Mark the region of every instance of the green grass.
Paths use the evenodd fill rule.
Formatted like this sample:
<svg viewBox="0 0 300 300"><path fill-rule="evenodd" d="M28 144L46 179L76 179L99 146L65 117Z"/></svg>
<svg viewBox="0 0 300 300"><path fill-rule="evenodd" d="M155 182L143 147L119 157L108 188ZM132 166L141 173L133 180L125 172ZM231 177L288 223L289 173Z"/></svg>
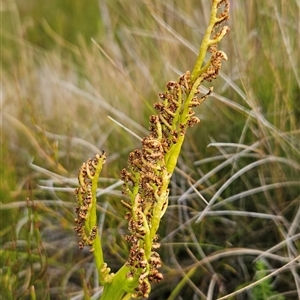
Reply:
<svg viewBox="0 0 300 300"><path fill-rule="evenodd" d="M121 0L92 2L82 8L81 1L52 1L46 5L32 0L28 5L13 0L2 6L2 57L1 191L1 268L0 272L2 299L34 299L30 292L38 299L85 299L100 292L89 251L78 251L74 225L76 199L73 195L78 169L84 160L105 148L109 159L104 166L100 185L104 189L99 198L99 217L106 261L115 271L126 261L128 246L121 236L128 231L121 201L119 171L126 166L128 153L140 145L139 140L111 121L111 117L139 136L145 135L152 106L167 81L175 79L194 64L200 42L207 24L209 8L207 1L153 1L150 7L140 0L133 5ZM299 107L300 85L298 46L299 29L297 23L299 8L296 1L290 1L288 7L281 2L247 1L232 1L230 25L231 31L220 47L229 56L217 81L212 83L215 93L196 111L201 121L187 136L171 185L170 205L162 222L160 232L163 281L154 286L150 299L217 299L241 288L246 288L229 299L250 299L255 292L251 285L256 279L255 260L264 258L266 275L283 267L299 255L300 187L300 111ZM286 300L300 298L299 259L266 280L270 290ZM91 41L92 36L101 49Z"/></svg>

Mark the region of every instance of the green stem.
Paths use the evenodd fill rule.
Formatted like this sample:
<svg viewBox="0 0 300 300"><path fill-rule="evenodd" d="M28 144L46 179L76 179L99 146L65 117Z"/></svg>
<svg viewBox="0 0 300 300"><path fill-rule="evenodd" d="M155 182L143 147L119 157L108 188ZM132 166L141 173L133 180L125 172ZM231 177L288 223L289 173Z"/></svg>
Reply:
<svg viewBox="0 0 300 300"><path fill-rule="evenodd" d="M166 153L165 157L166 165L168 172L172 174L173 173L176 166L180 151L185 137L185 135L180 135L182 136L179 136L177 143L172 145L168 153Z"/></svg>
<svg viewBox="0 0 300 300"><path fill-rule="evenodd" d="M127 273L130 271L129 267L128 267L124 264L118 271L114 276L112 281L111 282L104 285L103 293L100 298L102 300L123 300L124 298L128 299L128 294L132 294L134 290L134 289L137 285L137 279L132 279L130 280L126 278Z"/></svg>
<svg viewBox="0 0 300 300"><path fill-rule="evenodd" d="M95 226L97 226L97 208L96 206L97 202L97 198L96 198L98 182L102 169L105 159L106 158L102 156L99 161L95 169L95 174L93 175L92 182L92 186L91 190L92 194L92 206L90 212L90 216L88 220L89 230L90 230ZM94 249L93 253L97 270L100 271L104 263L104 260L102 246L101 240L99 236L99 233L97 231L96 237L94 241L92 246Z"/></svg>
<svg viewBox="0 0 300 300"><path fill-rule="evenodd" d="M167 203L168 191L168 187L170 180L170 176L168 172L168 170L165 170L163 174L163 183L161 187L161 194L158 196L156 205L153 212L152 225L150 231L150 237L152 242L154 238L159 227L160 221L162 216L161 215L162 210L163 206L169 204Z"/></svg>
<svg viewBox="0 0 300 300"><path fill-rule="evenodd" d="M179 136L177 143L172 145L167 154L166 152L165 159L166 165L168 172L172 174L175 168L181 149L185 136L184 134L183 134ZM183 111L181 115L179 120L179 124L183 124L185 125L188 119L189 107L190 104L193 98L197 91L198 87L202 81L202 77L200 75L193 84L190 92L184 104Z"/></svg>
<svg viewBox="0 0 300 300"><path fill-rule="evenodd" d="M99 234L97 234L95 239L93 243L93 247L94 251L93 251L95 262L96 268L98 272L99 275L100 273L100 271L104 263L103 251L102 250L101 240L99 236ZM101 275L100 278L101 280Z"/></svg>
<svg viewBox="0 0 300 300"><path fill-rule="evenodd" d="M217 5L217 1L213 1L210 17L210 22L207 28L201 44L200 47L198 56L192 72L191 74L191 78L192 82L199 76L199 73L203 64L205 56L207 52L207 50L211 43L210 42L210 37L213 30L214 24L215 26L217 12L218 10Z"/></svg>

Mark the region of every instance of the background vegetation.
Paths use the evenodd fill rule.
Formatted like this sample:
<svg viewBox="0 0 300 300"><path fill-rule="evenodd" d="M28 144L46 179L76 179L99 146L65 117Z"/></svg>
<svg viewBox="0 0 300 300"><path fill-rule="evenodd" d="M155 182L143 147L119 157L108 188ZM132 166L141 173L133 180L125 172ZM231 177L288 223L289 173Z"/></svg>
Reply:
<svg viewBox="0 0 300 300"><path fill-rule="evenodd" d="M78 169L83 161L105 148L108 156L99 190L99 225L105 246L105 259L115 271L127 258L128 246L122 237L127 231L121 199L119 173L126 164L128 152L140 146L139 140L115 123L114 119L139 136L146 134L153 103L166 83L192 67L209 17L210 1L202 0L175 1L73 0L58 1L10 0L1 3L2 26L1 31L2 54L1 79L2 90L1 157L1 223L0 231L1 250L0 288L3 299L96 299L101 291L89 251L79 251L73 226L75 199L73 195ZM164 280L153 287L150 299L217 299L241 288L248 287L230 299L263 299L259 294L274 299L300 299L299 257L300 241L300 133L299 15L299 1L247 1L232 1L230 26L232 30L220 46L229 55L220 78L212 83L215 92L197 111L201 121L188 135L171 187L170 206L165 216L160 230ZM273 276L254 287L249 285L275 271Z"/></svg>

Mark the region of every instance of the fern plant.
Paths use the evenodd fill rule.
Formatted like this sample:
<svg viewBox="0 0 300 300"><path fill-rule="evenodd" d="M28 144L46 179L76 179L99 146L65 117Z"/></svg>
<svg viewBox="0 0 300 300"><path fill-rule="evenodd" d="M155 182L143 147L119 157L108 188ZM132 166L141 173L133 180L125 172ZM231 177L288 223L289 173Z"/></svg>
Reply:
<svg viewBox="0 0 300 300"><path fill-rule="evenodd" d="M254 286L252 290L252 299L257 300L273 299L274 300L285 300L285 297L279 294L275 291L274 290L271 281L271 279L267 279L263 281L258 285ZM264 261L262 260L258 260L255 265L256 274L255 275L255 280L259 280L263 278L267 275L267 267Z"/></svg>
<svg viewBox="0 0 300 300"><path fill-rule="evenodd" d="M227 33L229 29L226 25L217 31L217 27L229 18L229 0L213 0L211 10L210 21L201 44L198 57L192 72L187 71L176 81L171 81L166 84L166 90L159 94L160 102L153 104L158 114L150 116L150 122L149 135L143 138L141 148L130 153L127 167L121 171L121 178L124 182L123 189L124 198L122 202L127 211L125 217L128 221L129 234L125 238L131 245L129 256L126 262L114 275L106 264L103 255L101 240L98 233L96 207L96 195L97 185L101 170L106 158L105 152L96 155L93 159L89 159L81 166L78 177L79 185L75 192L78 203L76 210L77 217L75 229L80 238L79 247L90 246L90 251L93 252L96 266L99 276L100 282L104 287L100 300L111 299L147 298L151 290L151 284L162 280L163 276L159 271L161 260L158 251L160 245L158 241L157 231L161 220L168 206L169 183L177 162L186 133L187 129L198 123L199 119L195 117L193 109L198 106L208 97L212 90L199 98L199 86L204 81L211 81L216 78L220 70L222 61L227 59L226 54L217 49L217 45ZM208 61L204 63L206 53L210 54Z"/></svg>

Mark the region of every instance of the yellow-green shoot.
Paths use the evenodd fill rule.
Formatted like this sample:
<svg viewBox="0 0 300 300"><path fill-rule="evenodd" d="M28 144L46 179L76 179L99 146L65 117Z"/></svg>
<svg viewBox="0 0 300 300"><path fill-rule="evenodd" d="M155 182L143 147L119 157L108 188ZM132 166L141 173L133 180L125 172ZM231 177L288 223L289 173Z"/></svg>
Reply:
<svg viewBox="0 0 300 300"><path fill-rule="evenodd" d="M82 165L79 172L79 186L75 192L78 202L76 210L77 215L75 228L80 238L79 247L90 246L90 250L94 255L96 267L99 273L99 279L104 288L100 300L113 300L148 297L151 290L151 284L162 280L163 276L159 271L161 260L158 252L159 246L157 232L162 218L168 206L169 184L177 162L186 133L187 129L200 122L193 109L201 104L212 91L211 87L208 93L199 97L200 92L199 87L203 81L210 81L216 78L219 73L222 61L227 59L225 53L217 49L217 45L230 29L226 26L216 29L229 18L229 0L213 0L211 10L210 21L201 44L198 57L192 72L187 71L176 81L171 81L166 84L166 90L159 94L160 102L153 104L158 114L150 116L150 122L149 135L142 139L142 147L130 153L127 167L121 171L121 178L124 182L123 189L124 198L122 202L127 210L125 217L128 221L129 234L124 239L131 244L129 255L126 263L113 275L104 260L101 242L97 228L96 201L96 189L101 170L106 158L105 153L99 154ZM205 57L208 52L209 56L208 60L205 64Z"/></svg>

